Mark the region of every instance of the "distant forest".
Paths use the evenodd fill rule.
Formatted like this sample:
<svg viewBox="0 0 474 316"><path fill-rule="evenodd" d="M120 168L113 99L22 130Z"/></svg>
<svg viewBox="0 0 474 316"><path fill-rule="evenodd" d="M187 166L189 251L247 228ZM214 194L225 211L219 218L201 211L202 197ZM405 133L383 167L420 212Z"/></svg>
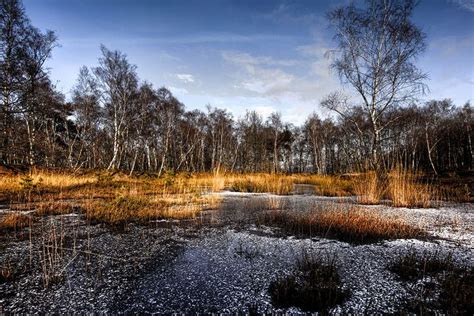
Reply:
<svg viewBox="0 0 474 316"><path fill-rule="evenodd" d="M403 33L392 34L391 45L407 44L414 45L407 55L379 55L357 48L356 53L385 58L380 69L355 67L361 61L346 53L355 47L342 42L342 34L336 32L335 40L343 53L337 56L334 66L342 81L352 86L365 102L351 104L338 93L331 94L319 105L334 111L334 118L322 119L316 114L310 115L302 126L289 125L277 112L265 118L253 111L238 119L227 111L209 106L206 111L188 110L167 88L156 88L138 77L136 69L124 53L101 46L97 67L81 67L69 102L52 84L45 65L58 41L53 31L42 32L30 24L20 0L0 0L0 80L1 84L0 139L0 163L7 166L33 166L49 168L121 170L127 172L191 172L218 171L243 172L311 172L325 174L353 172L376 168L389 168L398 165L413 169L437 173L472 169L474 125L472 107L469 103L456 105L450 100L434 100L421 104L414 98L400 97L400 92L415 94L414 90L396 80L403 77L408 83L421 82L424 76L410 63L423 48L424 38L411 23L395 21L389 23L403 23ZM381 25L364 25L368 31L361 40L347 21L355 14L366 14L361 11L348 12L349 8L331 13L329 17L332 24L337 23L339 32L347 32L357 43L372 42ZM385 87L381 83L386 82L387 101L382 107L377 99ZM363 80L353 69L368 75ZM372 103L365 92L372 89ZM371 21L385 23L383 18L378 20L371 17ZM399 13L408 15L412 11Z"/></svg>

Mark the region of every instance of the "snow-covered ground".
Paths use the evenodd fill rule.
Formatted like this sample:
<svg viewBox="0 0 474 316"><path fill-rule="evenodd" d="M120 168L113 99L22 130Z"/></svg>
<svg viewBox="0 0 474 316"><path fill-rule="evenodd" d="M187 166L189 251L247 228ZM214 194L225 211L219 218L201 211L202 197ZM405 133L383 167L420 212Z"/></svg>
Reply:
<svg viewBox="0 0 474 316"><path fill-rule="evenodd" d="M126 232L115 232L103 226L87 226L79 216L58 217L46 219L64 223L66 236L75 234L74 247L80 252L65 251L63 260L66 266L60 280L44 290L41 278L41 267L33 268L34 273L28 270L31 247L29 239L5 238L0 241L0 265L14 264L19 269L18 276L12 281L0 283L0 311L11 313L52 312L57 313L70 312L144 313L148 312L167 313L224 313L247 312L251 308L260 312L278 312L301 313L299 309L277 310L273 308L268 291L269 284L278 277L292 272L298 259L304 252L319 256L336 255L338 268L343 286L352 293L346 302L330 311L335 314L389 313L399 311L402 305L412 298L411 284L399 280L386 266L397 256L412 250L422 252L427 250L452 253L456 262L474 267L474 206L470 204L447 204L438 208L426 209L393 208L386 206L362 206L379 210L388 216L402 217L411 224L421 226L435 237L429 241L413 240L384 241L376 244L356 245L321 238L301 239L279 234L277 229L254 225L252 219L257 212L268 206L299 211L329 203L354 203L354 198L331 198L306 195L283 196L227 192L222 192L223 202L221 209L207 212L193 223L181 223L157 222L145 227L131 224ZM73 247L70 239L67 247Z"/></svg>

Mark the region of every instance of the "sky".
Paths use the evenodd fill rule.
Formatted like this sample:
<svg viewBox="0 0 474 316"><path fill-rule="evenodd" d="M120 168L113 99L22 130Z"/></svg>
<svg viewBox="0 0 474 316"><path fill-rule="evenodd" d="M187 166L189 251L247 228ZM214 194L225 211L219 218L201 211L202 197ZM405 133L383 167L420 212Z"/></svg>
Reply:
<svg viewBox="0 0 474 316"><path fill-rule="evenodd" d="M52 81L68 98L81 66L97 66L101 44L112 50L119 50L125 53L131 63L136 65L139 77L157 87L166 86L189 109L206 109L206 105L227 109L236 117L242 116L246 110L255 110L263 116L279 111L286 122L302 124L310 113L315 112L324 117L330 114L320 108L319 103L329 92L344 89L350 94L350 87L342 86L337 75L329 67L331 63L325 52L335 47L332 31L325 17L326 13L336 7L347 4L351 0L273 0L156 0L23 0L26 12L35 27L56 31L59 42L47 64ZM421 0L414 13L413 20L427 35L427 50L418 58L417 65L430 76L427 82L430 91L419 100L450 98L458 105L462 105L469 100L473 101L474 81L474 0Z"/></svg>

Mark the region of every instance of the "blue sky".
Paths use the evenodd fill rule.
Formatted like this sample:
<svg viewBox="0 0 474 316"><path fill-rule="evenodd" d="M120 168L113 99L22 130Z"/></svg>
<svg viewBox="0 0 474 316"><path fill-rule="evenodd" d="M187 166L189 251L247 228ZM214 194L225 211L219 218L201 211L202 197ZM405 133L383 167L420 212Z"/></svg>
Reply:
<svg viewBox="0 0 474 316"><path fill-rule="evenodd" d="M137 65L140 77L157 87L166 86L190 109L205 109L206 104L227 109L237 117L245 113L245 109L254 109L263 115L276 111L281 112L286 121L301 124L311 112L328 115L318 107L320 100L328 93L342 88L337 77L329 68L330 60L325 57L325 52L333 47L332 34L325 17L326 12L339 5L350 2L347 0L321 1L301 1L279 0L272 1L188 0L113 0L24 0L25 10L35 26L43 30L50 29L58 34L60 47L54 50L52 59L48 63L52 80L62 92L68 96L82 65L95 66L100 53L99 44L125 52L131 63ZM419 65L429 76L428 85L431 91L421 99L450 98L459 106L474 98L474 0L422 0L415 11L414 20L427 34L428 49L419 59Z"/></svg>

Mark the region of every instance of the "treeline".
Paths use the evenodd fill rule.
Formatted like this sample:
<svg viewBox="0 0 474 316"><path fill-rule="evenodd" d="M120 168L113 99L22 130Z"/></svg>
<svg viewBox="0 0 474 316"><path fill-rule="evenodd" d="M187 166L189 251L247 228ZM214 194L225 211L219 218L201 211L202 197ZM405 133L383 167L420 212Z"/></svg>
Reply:
<svg viewBox="0 0 474 316"><path fill-rule="evenodd" d="M57 42L53 32L43 33L31 25L20 2L16 0L0 0L1 134L0 162L5 165L23 165L62 168L116 169L131 172L163 172L167 170L195 172L223 170L237 172L295 172L340 173L365 170L371 167L373 125L362 106L356 106L336 119L321 119L315 114L311 115L301 127L286 123L277 112L264 119L254 111L249 111L244 117L235 119L228 111L209 106L206 111L189 110L165 88L155 88L149 83L141 81L134 66L123 53L102 47L97 67L81 67L70 103L53 87L44 64ZM385 169L399 164L410 168L438 172L471 169L473 160L472 142L474 123L471 104L457 107L448 99L419 105L412 103L406 106L391 107L377 118L377 123L385 128L380 129L379 162Z"/></svg>

